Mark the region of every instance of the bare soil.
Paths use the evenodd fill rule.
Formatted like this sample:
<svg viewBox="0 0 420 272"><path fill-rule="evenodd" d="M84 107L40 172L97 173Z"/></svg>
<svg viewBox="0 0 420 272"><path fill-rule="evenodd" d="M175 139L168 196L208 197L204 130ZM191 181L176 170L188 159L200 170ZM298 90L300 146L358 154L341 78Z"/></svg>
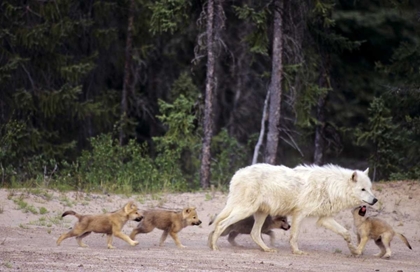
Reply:
<svg viewBox="0 0 420 272"><path fill-rule="evenodd" d="M409 250L396 236L392 245L393 255L389 261L372 256L379 251L373 241L369 241L363 256L352 257L346 245L341 237L321 227L317 227L313 218L306 219L301 229L299 240L300 249L306 251L308 255L298 256L292 254L288 242L289 232L276 229L276 253L266 253L261 251L248 235L240 235L236 240L242 247L232 247L224 236L219 239L220 251L211 251L207 245L208 234L213 230L213 226L207 226L210 219L222 209L225 203L227 194L219 192L214 193L208 192L195 193L123 196L119 195L89 194L72 192L66 193L35 189L18 190L4 189L0 190L0 271L271 271L405 271L420 271L419 249L420 245L420 182L400 181L396 182L374 184L374 191L380 202L368 210L368 215L382 218L407 237L413 249ZM72 227L77 218L70 216L60 220L62 212L71 209L81 213L101 213L118 209L130 199L135 200L141 209L156 207L180 209L189 205L197 207L199 217L204 222L200 227L190 226L181 231L179 235L182 242L187 248L179 250L169 236L162 248L157 245L162 231L156 230L148 234L140 234L135 238L141 243L133 248L118 238L113 239L116 249L106 249L106 237L101 234L93 234L84 239L89 248L79 248L74 238L62 242L61 246L56 246L57 237ZM353 229L351 213L347 209L336 216L337 221L349 229ZM123 229L128 235L137 222L129 222ZM354 244L355 236L352 230Z"/></svg>

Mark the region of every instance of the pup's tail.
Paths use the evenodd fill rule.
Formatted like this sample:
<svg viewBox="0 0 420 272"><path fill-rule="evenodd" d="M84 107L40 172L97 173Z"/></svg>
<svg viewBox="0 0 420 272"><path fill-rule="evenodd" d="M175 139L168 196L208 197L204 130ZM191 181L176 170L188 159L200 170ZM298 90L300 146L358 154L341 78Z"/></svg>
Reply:
<svg viewBox="0 0 420 272"><path fill-rule="evenodd" d="M62 217L64 217L68 215L72 215L76 217L80 220L81 216L82 215L78 214L75 212L71 210L67 211L65 211L62 215Z"/></svg>
<svg viewBox="0 0 420 272"><path fill-rule="evenodd" d="M397 233L397 234L404 243L406 244L408 248L412 250L412 248L405 236L399 233Z"/></svg>

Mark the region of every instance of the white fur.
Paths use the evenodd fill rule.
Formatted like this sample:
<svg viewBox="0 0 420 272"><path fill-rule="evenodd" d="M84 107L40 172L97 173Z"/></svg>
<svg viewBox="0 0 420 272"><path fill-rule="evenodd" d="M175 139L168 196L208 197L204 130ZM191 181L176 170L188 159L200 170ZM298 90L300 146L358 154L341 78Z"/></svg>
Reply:
<svg viewBox="0 0 420 272"><path fill-rule="evenodd" d="M354 254L355 249L351 243L350 236L347 230L336 222L332 216L345 209L351 208L363 201L372 205L377 201L371 190L371 182L366 172L351 170L332 165L327 165L322 167L302 165L292 169L284 166L275 166L267 164L256 164L238 170L232 178L226 205L215 220L215 230L209 246L214 250L218 249L216 243L221 233L230 225L253 214L256 219L251 234L255 242L265 251L274 251L265 245L261 238L261 227L267 215L293 216L290 242L293 253L302 254L297 245L297 238L301 221L306 217L311 216L320 217L317 223L341 235L347 242L350 249Z"/></svg>

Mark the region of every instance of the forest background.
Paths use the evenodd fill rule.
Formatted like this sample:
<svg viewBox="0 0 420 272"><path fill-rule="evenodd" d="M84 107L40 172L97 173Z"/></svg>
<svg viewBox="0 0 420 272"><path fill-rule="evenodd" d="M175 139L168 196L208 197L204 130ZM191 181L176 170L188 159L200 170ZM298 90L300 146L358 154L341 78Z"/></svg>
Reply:
<svg viewBox="0 0 420 272"><path fill-rule="evenodd" d="M334 164L363 170L369 166L372 180L419 179L420 169L420 2L412 0L379 0L365 1L343 0L202 1L180 0L136 0L116 1L94 0L39 0L23 1L3 0L0 5L0 157L2 187L39 186L62 189L99 190L128 193L164 190L193 190L213 186L225 188L235 170L257 161L294 166L301 163ZM203 158L208 158L208 176L204 175Z"/></svg>

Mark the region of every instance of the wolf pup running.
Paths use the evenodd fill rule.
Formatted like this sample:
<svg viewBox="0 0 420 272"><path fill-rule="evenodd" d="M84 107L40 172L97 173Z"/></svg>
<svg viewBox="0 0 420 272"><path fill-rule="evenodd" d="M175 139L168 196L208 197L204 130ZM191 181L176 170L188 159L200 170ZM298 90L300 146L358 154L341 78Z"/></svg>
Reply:
<svg viewBox="0 0 420 272"><path fill-rule="evenodd" d="M116 248L112 246L113 235L125 241L134 247L138 242L131 239L125 234L121 230L128 220L133 220L138 222L142 220L143 216L138 210L138 209L132 200L119 210L109 213L97 215L81 215L73 211L67 211L62 214L62 218L68 215L72 215L78 218L78 222L76 222L72 230L60 236L57 241L58 246L65 239L76 236L76 239L80 247L87 247L87 245L82 242L82 239L89 235L91 232L108 234L107 244L109 249Z"/></svg>
<svg viewBox="0 0 420 272"><path fill-rule="evenodd" d="M376 218L369 217L365 217L366 211L366 206L359 206L361 207L354 208L352 212L354 218L354 222L356 229L358 242L357 255L362 254L368 240L372 238L381 251L374 256L376 256L388 259L391 257L391 250L390 245L392 240L395 235L399 236L402 241L406 244L409 249L413 249L412 248L405 236L399 233L395 232L391 226L383 220Z"/></svg>
<svg viewBox="0 0 420 272"><path fill-rule="evenodd" d="M177 247L181 248L185 247L180 241L176 233L180 232L184 228L191 225L199 225L203 222L198 218L197 212L195 207L189 207L178 212L166 210L148 210L143 213L144 217L137 227L133 229L129 237L134 240L136 235L139 233L148 233L157 228L163 231L160 241L159 246L162 246L168 235L169 234L174 240Z"/></svg>
<svg viewBox="0 0 420 272"><path fill-rule="evenodd" d="M238 246L234 239L240 234L250 234L252 230L254 224L254 220L253 215L247 218L239 221L231 225L227 228L225 230L220 236L224 236L229 235L228 238L229 243L234 246ZM273 216L268 215L262 227L261 232L263 234L270 235L270 242L271 246L274 246L275 236L273 229L278 229L289 230L290 226L287 220L287 217L283 216ZM209 234L208 242L210 245L214 231ZM209 223L210 226L213 222L213 219Z"/></svg>
<svg viewBox="0 0 420 272"><path fill-rule="evenodd" d="M371 181L368 176L368 170L364 171L352 170L333 165L317 166L313 165L309 166L305 165L291 169L287 167L267 164L256 164L237 170L230 182L229 193L226 204L214 221L215 229L209 246L214 250L218 250L217 241L221 234L231 225L254 214L255 222L251 232L251 236L255 243L259 245L261 249L267 252L277 251L267 246L261 238L261 229L268 215L292 216L289 243L294 254L305 254L298 248L298 236L301 223L307 217L318 217L318 224L342 236L351 252L355 255L356 249L351 242L351 236L348 230L335 221L334 216L343 210L352 208L362 202L372 205L378 202L371 190Z"/></svg>

